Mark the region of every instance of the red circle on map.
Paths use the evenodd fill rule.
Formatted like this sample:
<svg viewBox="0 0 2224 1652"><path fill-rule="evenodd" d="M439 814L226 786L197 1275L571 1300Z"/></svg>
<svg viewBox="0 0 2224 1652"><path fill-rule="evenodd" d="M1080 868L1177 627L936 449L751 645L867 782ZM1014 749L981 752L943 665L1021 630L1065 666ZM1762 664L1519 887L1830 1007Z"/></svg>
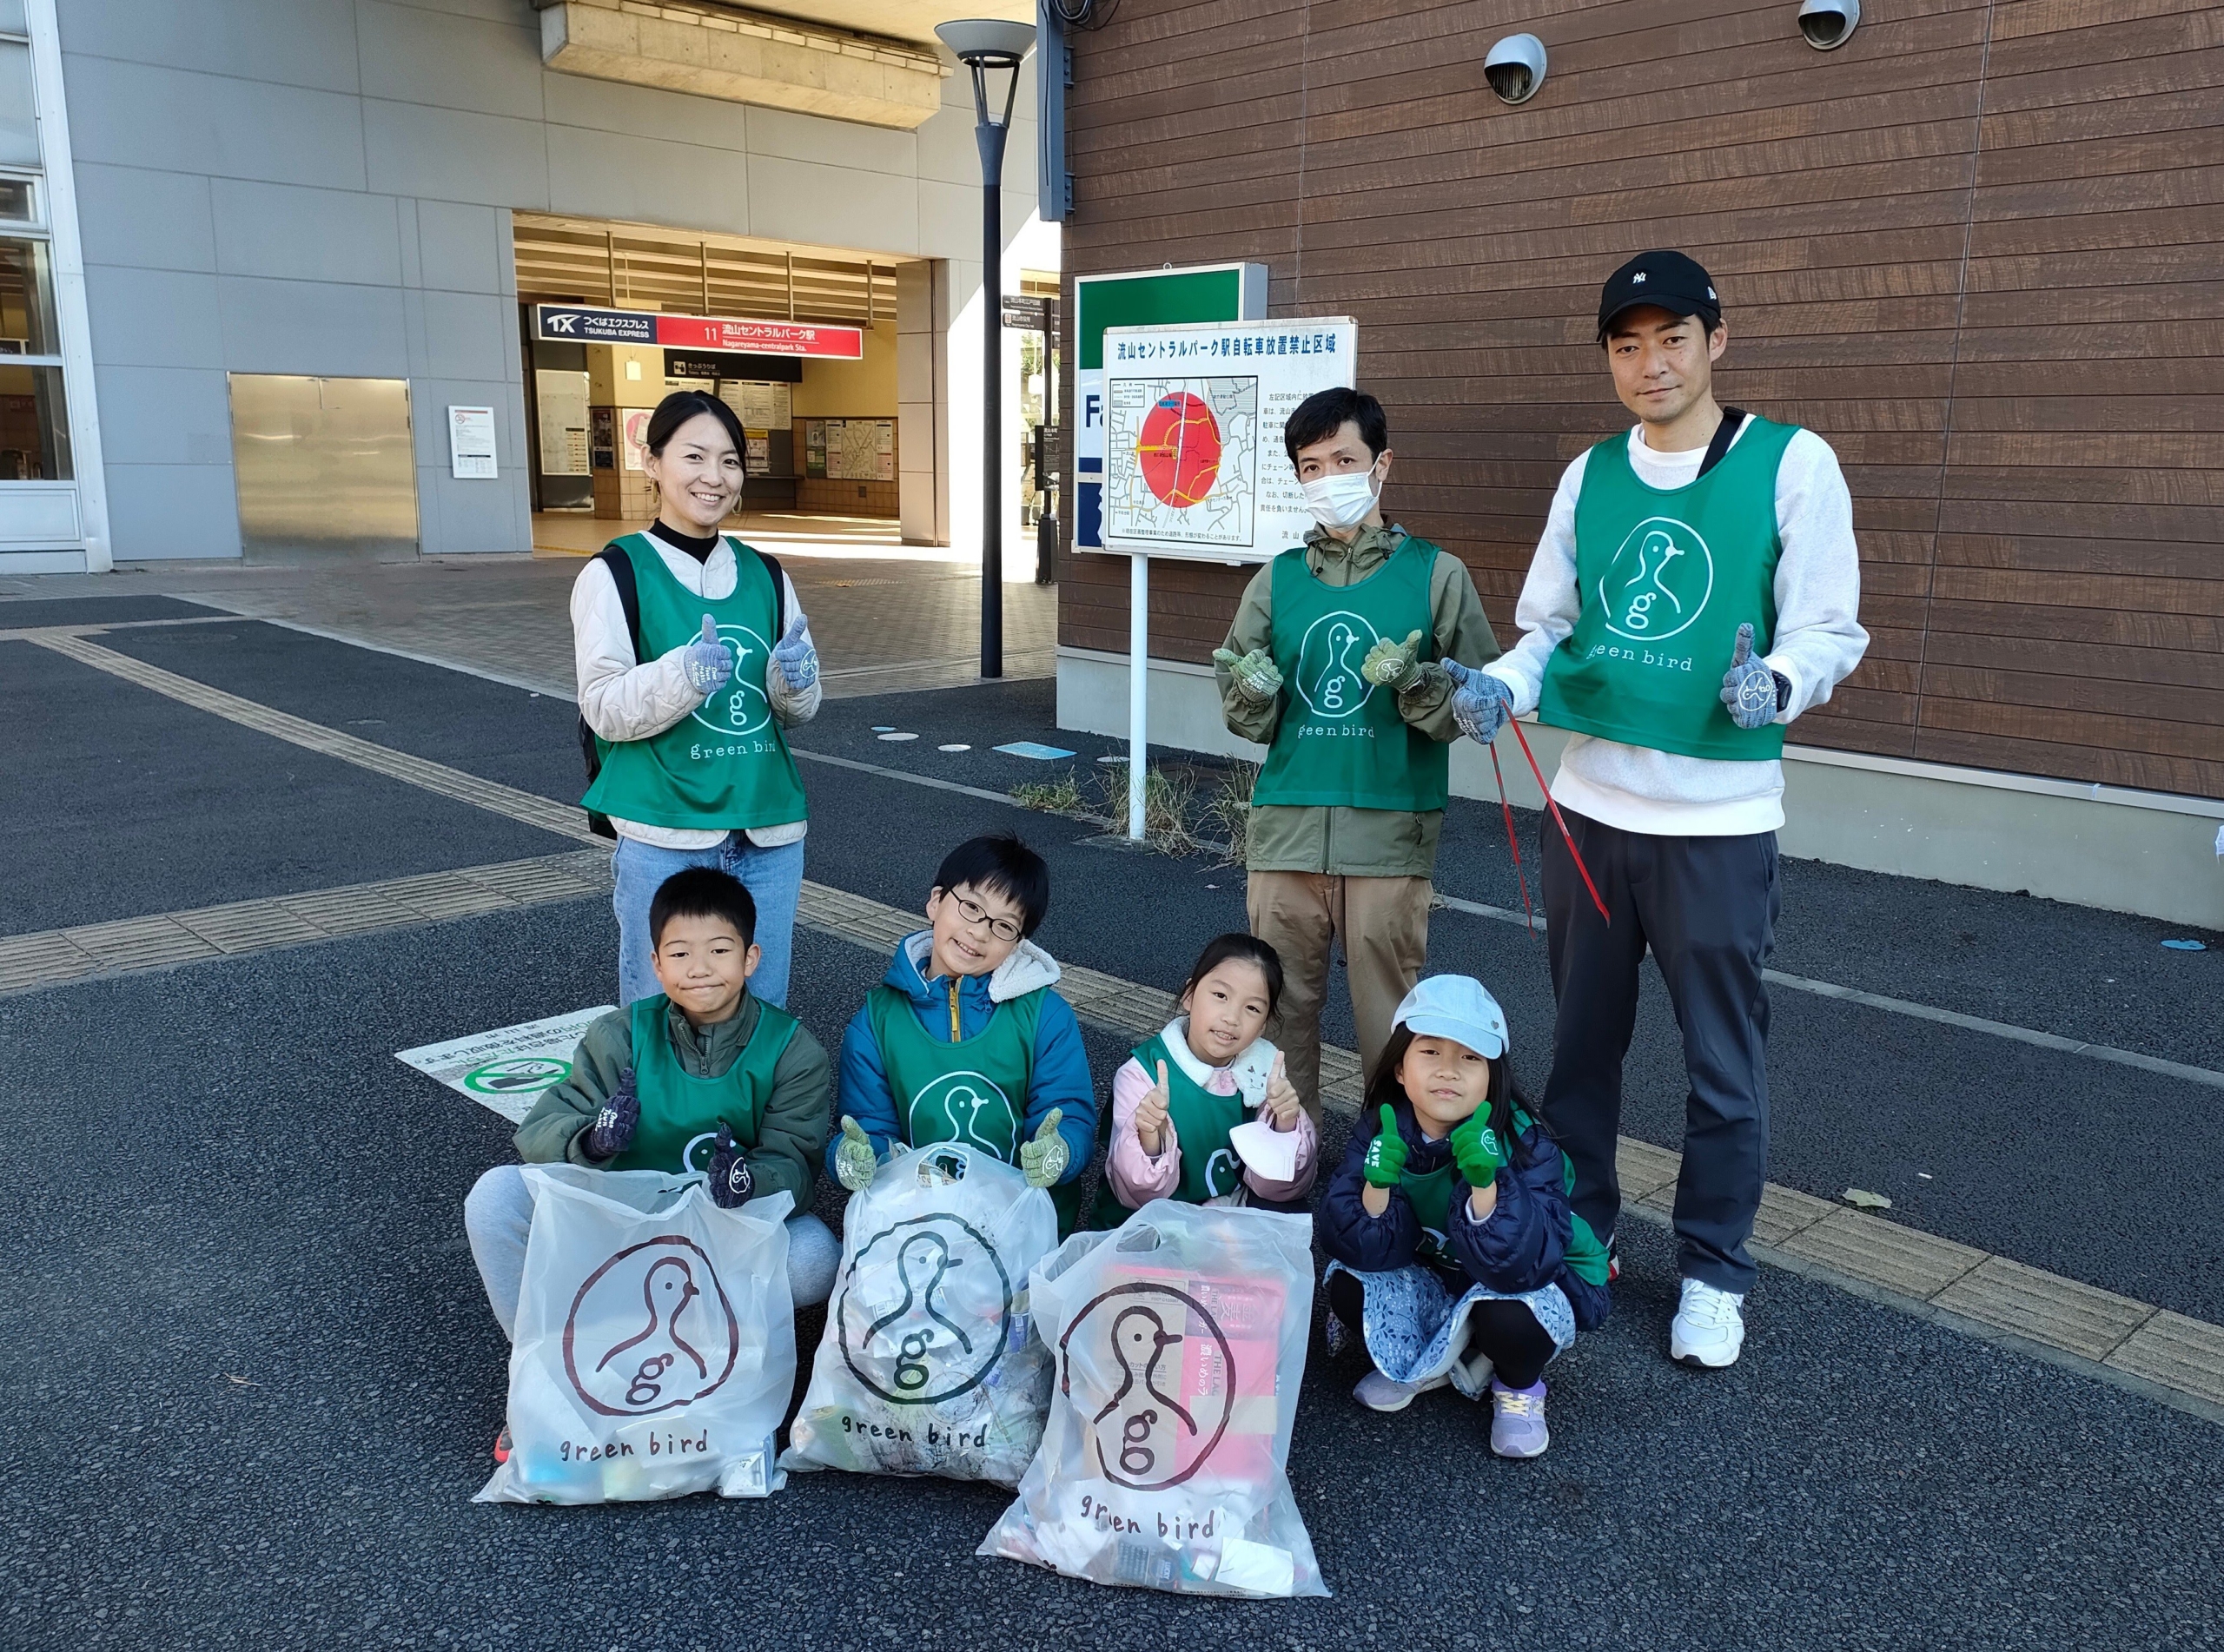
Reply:
<svg viewBox="0 0 2224 1652"><path fill-rule="evenodd" d="M1188 508L1205 498L1216 479L1222 455L1221 436L1213 413L1201 399L1186 392L1175 392L1161 398L1145 417L1137 443L1137 458L1143 479L1155 497L1175 508Z"/></svg>

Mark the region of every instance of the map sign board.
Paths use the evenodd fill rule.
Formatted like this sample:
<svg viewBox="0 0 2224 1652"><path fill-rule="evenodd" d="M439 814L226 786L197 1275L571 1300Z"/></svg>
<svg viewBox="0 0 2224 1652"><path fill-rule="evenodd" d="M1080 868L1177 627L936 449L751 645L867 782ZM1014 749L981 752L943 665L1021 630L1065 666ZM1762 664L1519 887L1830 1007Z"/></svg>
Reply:
<svg viewBox="0 0 2224 1652"><path fill-rule="evenodd" d="M1076 550L1102 551L1101 505L1105 451L1105 379L1103 342L1108 328L1182 323L1263 319L1267 314L1268 267L1261 263L1236 263L1076 277L1074 306L1076 497L1073 545Z"/></svg>
<svg viewBox="0 0 2224 1652"><path fill-rule="evenodd" d="M1282 429L1294 408L1316 391L1355 384L1357 327L1349 318L1314 318L1110 328L1104 335L1102 546L1109 550L1227 562L1262 561L1301 542L1313 525L1283 447Z"/></svg>

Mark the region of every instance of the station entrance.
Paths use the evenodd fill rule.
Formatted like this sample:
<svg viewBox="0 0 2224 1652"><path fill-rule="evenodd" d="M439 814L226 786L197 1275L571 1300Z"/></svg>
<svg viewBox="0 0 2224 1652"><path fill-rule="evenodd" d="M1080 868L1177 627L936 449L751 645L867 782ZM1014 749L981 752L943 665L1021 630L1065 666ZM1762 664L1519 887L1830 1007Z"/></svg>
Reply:
<svg viewBox="0 0 2224 1652"><path fill-rule="evenodd" d="M654 516L655 496L643 462L642 438L654 406L676 389L707 390L731 406L745 430L745 492L731 531L837 554L888 555L907 542L923 551L944 538L936 498L946 485L937 465L931 351L916 385L904 384L899 314L905 287L931 284L930 262L632 225L519 214L513 227L536 550L586 553Z"/></svg>

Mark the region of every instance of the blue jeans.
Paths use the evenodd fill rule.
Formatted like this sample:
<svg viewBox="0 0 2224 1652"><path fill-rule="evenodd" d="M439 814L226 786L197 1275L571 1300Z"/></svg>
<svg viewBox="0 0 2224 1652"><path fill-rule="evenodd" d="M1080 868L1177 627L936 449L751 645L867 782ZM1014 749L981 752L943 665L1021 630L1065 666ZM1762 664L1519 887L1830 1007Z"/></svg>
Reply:
<svg viewBox="0 0 2224 1652"><path fill-rule="evenodd" d="M751 844L742 832L733 832L721 844L694 851L664 849L621 836L612 859L615 876L613 906L620 931L619 1001L621 1008L661 990L652 968L653 948L648 915L655 892L669 876L690 866L714 866L731 874L749 889L757 907L756 944L762 949L761 961L748 987L759 1001L784 1008L790 978L793 931L805 856L802 841L773 849Z"/></svg>

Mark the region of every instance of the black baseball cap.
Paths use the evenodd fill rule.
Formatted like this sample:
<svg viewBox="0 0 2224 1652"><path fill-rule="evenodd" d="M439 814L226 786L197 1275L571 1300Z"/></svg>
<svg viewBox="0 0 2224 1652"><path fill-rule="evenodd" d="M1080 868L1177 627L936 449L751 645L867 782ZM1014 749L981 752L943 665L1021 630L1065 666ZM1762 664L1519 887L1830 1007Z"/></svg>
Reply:
<svg viewBox="0 0 2224 1652"><path fill-rule="evenodd" d="M1721 306L1710 275L1696 261L1678 251L1663 249L1643 252L1618 268L1605 284L1601 294L1598 320L1599 341L1605 341L1612 321L1625 310L1642 305L1658 306L1680 316L1697 315L1704 321L1710 333L1721 320Z"/></svg>

